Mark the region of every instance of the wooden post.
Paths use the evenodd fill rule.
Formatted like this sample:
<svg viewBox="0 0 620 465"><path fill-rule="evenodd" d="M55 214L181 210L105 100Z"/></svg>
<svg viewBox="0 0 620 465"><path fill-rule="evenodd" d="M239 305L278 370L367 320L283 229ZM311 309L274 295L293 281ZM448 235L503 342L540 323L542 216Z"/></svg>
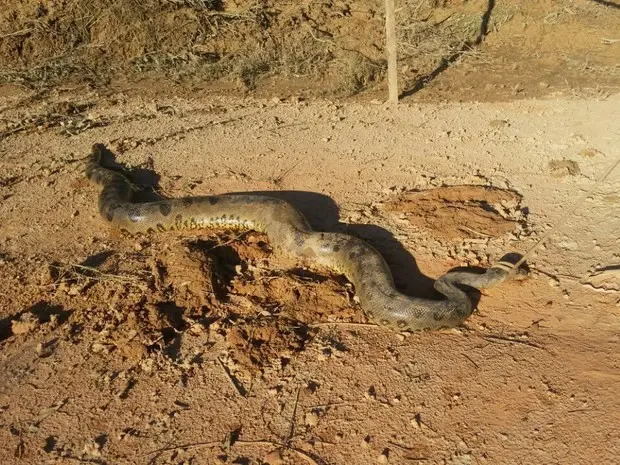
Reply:
<svg viewBox="0 0 620 465"><path fill-rule="evenodd" d="M388 101L391 103L398 103L398 83L397 60L397 44L394 0L385 0L385 14L386 36L386 46L388 77Z"/></svg>

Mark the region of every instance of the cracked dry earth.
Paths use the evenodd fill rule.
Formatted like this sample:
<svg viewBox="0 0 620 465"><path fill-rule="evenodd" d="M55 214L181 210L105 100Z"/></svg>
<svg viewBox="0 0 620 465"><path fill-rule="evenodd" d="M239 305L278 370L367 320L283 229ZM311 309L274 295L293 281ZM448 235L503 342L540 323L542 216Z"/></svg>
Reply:
<svg viewBox="0 0 620 465"><path fill-rule="evenodd" d="M526 252L620 155L620 97L599 101L555 98L511 103L402 105L396 109L369 104L210 98L156 100L86 93L59 94L42 101L22 101L18 95L2 97L0 156L0 374L0 455L2 463L47 464L358 464L362 463L495 464L613 463L620 454L619 367L619 172L614 172L529 260L530 276L471 297L479 300L477 312L458 330L401 335L367 324L346 278L273 253L267 237L253 232L193 231L127 238L108 230L96 212L98 189L85 181L82 162L94 142L105 143L115 157L105 163L127 171L140 189L137 199L230 192L269 191L304 210L315 229L346 231L364 238L381 250L392 268L398 287L409 294L433 297L432 279L457 266L487 266L508 251Z"/></svg>

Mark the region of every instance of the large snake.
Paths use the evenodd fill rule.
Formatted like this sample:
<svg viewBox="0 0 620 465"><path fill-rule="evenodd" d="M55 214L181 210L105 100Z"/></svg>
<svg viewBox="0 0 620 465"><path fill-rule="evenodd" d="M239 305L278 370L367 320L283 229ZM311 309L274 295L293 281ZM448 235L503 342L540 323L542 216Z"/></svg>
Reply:
<svg viewBox="0 0 620 465"><path fill-rule="evenodd" d="M130 200L135 187L122 173L101 166L105 145L95 144L88 159L85 172L88 179L102 187L98 203L99 213L109 225L129 234L174 230L216 227L254 230L266 233L273 248L278 252L333 269L345 275L353 284L361 306L367 317L374 322L398 331L431 330L458 326L473 312L473 304L463 288L488 288L500 284L510 276L513 266L508 262L500 261L481 274L466 270L448 272L436 280L434 288L446 297L440 301L404 295L396 290L389 267L378 251L363 240L347 234L313 231L303 214L286 201L266 196L235 194L178 198L135 204Z"/></svg>

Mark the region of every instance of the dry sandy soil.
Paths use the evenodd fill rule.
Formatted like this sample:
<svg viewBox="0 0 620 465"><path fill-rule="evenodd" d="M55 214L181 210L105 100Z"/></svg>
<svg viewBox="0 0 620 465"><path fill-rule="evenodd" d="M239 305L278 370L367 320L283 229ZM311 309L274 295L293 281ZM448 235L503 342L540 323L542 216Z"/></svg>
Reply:
<svg viewBox="0 0 620 465"><path fill-rule="evenodd" d="M0 452L5 462L36 463L278 463L277 448L287 463L408 463L612 463L618 455L618 285L613 268L592 278L592 273L618 264L618 172L612 175L530 261L531 275L526 281L512 281L481 295L477 313L457 331L402 335L367 325L344 280L324 270L308 268L272 254L265 236L206 231L128 239L108 231L96 212L97 188L84 181L83 160L93 142L104 142L149 197L268 190L297 204L317 229L346 231L370 240L388 258L400 287L410 294L431 296L429 280L458 265L487 265L507 251L525 252L618 156L620 101L551 100L485 104L404 105L395 110L382 105L313 103L220 99L145 99L89 94L68 105L66 95L5 113L9 116L47 114L53 106L57 119L6 137L2 143L1 327Z"/></svg>
<svg viewBox="0 0 620 465"><path fill-rule="evenodd" d="M99 86L73 81L45 89L11 85L0 86L0 460L4 464L367 464L564 464L615 463L620 455L618 392L620 388L620 194L620 169L612 172L528 260L529 276L471 296L478 309L459 329L403 335L369 324L355 300L355 290L341 275L273 253L268 238L255 232L195 231L126 237L108 229L97 213L98 188L84 179L84 160L94 142L108 147L106 165L124 170L138 187L137 200L234 192L268 192L295 204L318 230L347 232L371 242L385 257L402 292L436 299L432 279L457 266L487 267L508 251L526 252L554 227L620 156L620 108L616 2L571 2L557 13L519 12L528 21L504 23L512 35L488 36L480 51L453 63L396 108L382 104L373 90L347 101L303 98L291 82L279 87L272 81L252 96L220 96L210 88L169 87L158 78ZM570 41L577 50L594 36L601 49L589 58L589 70L566 58L564 74L536 62ZM538 59L522 54L525 80L516 75L508 40L517 29L527 47L542 50ZM564 24L561 35L542 35Z"/></svg>

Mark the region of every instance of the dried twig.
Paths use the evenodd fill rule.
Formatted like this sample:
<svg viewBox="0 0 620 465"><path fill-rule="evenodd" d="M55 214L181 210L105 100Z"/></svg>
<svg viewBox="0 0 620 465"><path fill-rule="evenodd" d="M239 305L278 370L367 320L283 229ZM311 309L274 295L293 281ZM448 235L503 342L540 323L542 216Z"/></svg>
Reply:
<svg viewBox="0 0 620 465"><path fill-rule="evenodd" d="M311 465L322 465L309 455L309 454L302 450L288 445L273 441L265 440L236 440L231 446L242 445L268 445L277 448L290 450ZM161 448L148 453L145 455L152 455L159 454L164 452L199 448L202 447L214 447L223 445L221 441L207 441L205 442L199 442Z"/></svg>
<svg viewBox="0 0 620 465"><path fill-rule="evenodd" d="M349 402L336 402L325 404L318 404L306 407L306 410L312 411L315 410L326 410L334 408L342 407L353 406L359 405L363 403L363 401L351 401Z"/></svg>
<svg viewBox="0 0 620 465"><path fill-rule="evenodd" d="M300 159L302 160L299 160L293 164L287 169L286 169L277 176L276 177L272 177L272 181L276 186L280 186L285 177L287 176L304 161L306 160L304 159Z"/></svg>
<svg viewBox="0 0 620 465"><path fill-rule="evenodd" d="M36 28L26 28L28 29L24 29L17 31L16 31L2 35L0 35L0 40L5 38L19 36L28 34L34 30Z"/></svg>
<svg viewBox="0 0 620 465"><path fill-rule="evenodd" d="M247 391L235 377L233 377L228 368L227 368L219 357L215 358L222 369L230 383L235 389L241 397L246 398L247 394Z"/></svg>
<svg viewBox="0 0 620 465"><path fill-rule="evenodd" d="M139 281L138 277L112 274L103 272L94 267L77 264L70 264L63 266L51 265L55 268L63 271L64 272L72 272L79 276L87 279L96 280L108 279L134 283ZM90 276L79 271L78 270L88 271L96 275L94 276Z"/></svg>
<svg viewBox="0 0 620 465"><path fill-rule="evenodd" d="M375 324L369 323L342 322L318 322L316 323L312 323L307 326L311 327L334 326L355 326L360 327L379 328L383 328L380 326Z"/></svg>
<svg viewBox="0 0 620 465"><path fill-rule="evenodd" d="M479 365L470 357L466 354L461 354L466 358L478 369L479 367Z"/></svg>
<svg viewBox="0 0 620 465"><path fill-rule="evenodd" d="M160 454L164 452L180 450L189 449L194 449L202 447L208 447L221 446L222 441L210 441L208 442L201 442L191 443L173 446L161 448L147 453L146 455L151 455Z"/></svg>
<svg viewBox="0 0 620 465"><path fill-rule="evenodd" d="M32 424L37 427L47 418L54 413L57 412L69 402L69 397L67 397L56 402L51 406L42 410L35 422Z"/></svg>
<svg viewBox="0 0 620 465"><path fill-rule="evenodd" d="M496 342L515 343L525 345L536 348L541 350L545 350L544 347L535 343L528 341L510 337L493 335L486 335L481 337L490 342Z"/></svg>
<svg viewBox="0 0 620 465"><path fill-rule="evenodd" d="M251 231L249 230L245 230L240 232L234 237L225 242L219 243L210 248L206 250L206 252L210 252L217 248L222 247L224 247L239 241L243 239L243 237L249 235Z"/></svg>
<svg viewBox="0 0 620 465"><path fill-rule="evenodd" d="M290 443L294 435L295 424L298 404L300 395L301 387L298 387L296 395L296 397L291 418L289 434L286 443L290 445Z"/></svg>

